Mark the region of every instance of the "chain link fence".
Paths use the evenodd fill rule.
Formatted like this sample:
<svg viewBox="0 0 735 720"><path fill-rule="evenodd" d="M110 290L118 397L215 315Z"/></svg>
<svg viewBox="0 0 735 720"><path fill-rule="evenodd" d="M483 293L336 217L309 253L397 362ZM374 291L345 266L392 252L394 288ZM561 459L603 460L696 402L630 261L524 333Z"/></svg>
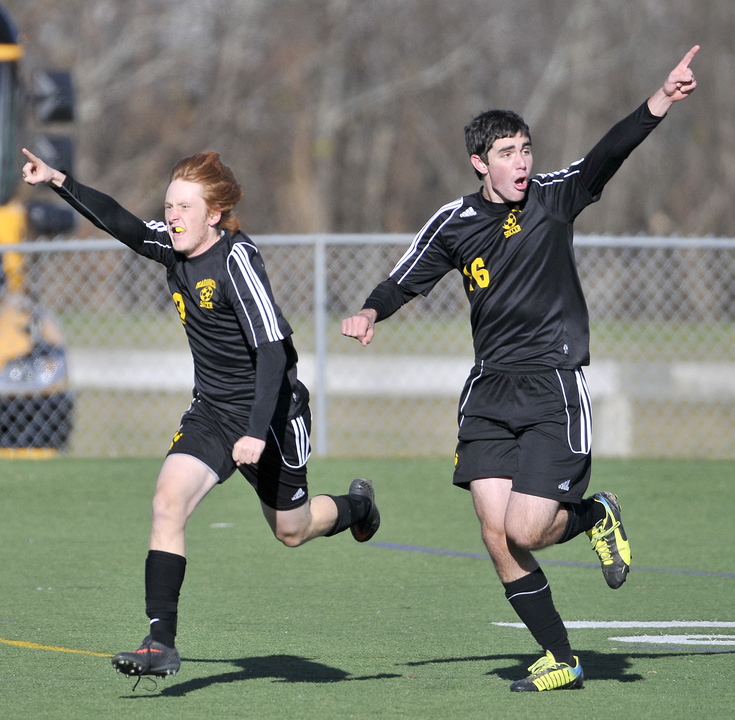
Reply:
<svg viewBox="0 0 735 720"><path fill-rule="evenodd" d="M162 456L190 400L193 372L183 330L167 289L163 267L134 255L114 240L65 240L1 247L7 265L14 264L22 272L27 325L37 324L32 345L45 347L45 355L6 343L0 380L0 447L56 446L75 456ZM735 458L735 240L580 236L576 242L577 259L590 310L592 326L592 363L587 372L595 415L593 448L597 456ZM301 377L312 392L315 454L326 456L404 456L443 455L451 462L455 445L457 398L473 361L466 300L458 274L446 276L428 298L418 298L376 329L375 341L366 349L339 334L340 319L358 310L374 285L385 277L410 241L410 236L262 236L254 238L264 256L276 298L295 331ZM0 336L21 322L0 312ZM18 393L18 380L37 379Z"/></svg>

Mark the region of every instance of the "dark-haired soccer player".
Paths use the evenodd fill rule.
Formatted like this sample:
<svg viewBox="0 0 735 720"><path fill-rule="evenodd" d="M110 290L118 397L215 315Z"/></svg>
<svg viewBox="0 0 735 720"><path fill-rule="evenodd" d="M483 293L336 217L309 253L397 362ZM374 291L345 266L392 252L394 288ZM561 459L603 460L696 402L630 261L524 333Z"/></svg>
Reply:
<svg viewBox="0 0 735 720"><path fill-rule="evenodd" d="M511 684L512 691L535 691L582 687L584 674L578 658L573 655L566 629L554 605L548 581L531 553L587 532L609 587L619 588L629 573L631 556L616 495L604 491L584 499L591 472L590 398L581 367L589 363L589 326L587 309L576 268L572 244L574 219L585 207L599 199L603 189L633 149L657 126L672 104L687 97L697 85L689 65L699 48L695 45L669 75L662 87L635 111L613 127L583 159L558 172L532 176L531 133L522 118L509 111L490 110L476 117L464 130L471 165L482 182L482 190L443 206L426 224L385 281L377 285L358 313L342 322L342 333L367 345L373 339L375 322L385 319L418 294L426 295L451 269L460 271L468 300L476 361L460 397L454 483L470 490L485 543L511 605L544 651L544 656L530 667L530 675Z"/></svg>
<svg viewBox="0 0 735 720"><path fill-rule="evenodd" d="M130 676L176 674L181 662L175 643L179 594L185 574L185 526L189 516L208 492L239 469L256 490L265 517L276 538L289 547L298 546L316 537L333 535L349 528L357 541L365 542L375 534L381 522L371 481L361 478L352 481L347 495L308 497L306 464L310 451L309 392L297 378L297 356L291 337L292 331L274 300L262 258L256 246L241 230L233 209L242 197L241 186L216 152L203 153L181 160L173 169L165 198L165 223L144 223L108 196L83 185L24 150L27 159L22 176L28 184L45 183L93 223L138 253L165 265L171 293L188 338L195 369L194 398L175 435L159 475L153 501L153 516L149 550L145 565L145 603L151 631L137 651L119 653L111 661L116 670Z"/></svg>

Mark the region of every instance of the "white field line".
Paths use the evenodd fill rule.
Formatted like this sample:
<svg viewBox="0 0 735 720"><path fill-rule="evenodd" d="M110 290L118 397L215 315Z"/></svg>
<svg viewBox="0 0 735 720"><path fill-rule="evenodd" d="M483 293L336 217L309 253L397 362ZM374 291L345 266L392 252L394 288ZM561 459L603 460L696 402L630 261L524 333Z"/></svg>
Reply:
<svg viewBox="0 0 735 720"><path fill-rule="evenodd" d="M610 637L609 640L613 641L631 643L643 643L668 645L725 646L735 646L735 636L729 635L698 635L638 635Z"/></svg>
<svg viewBox="0 0 735 720"><path fill-rule="evenodd" d="M686 628L707 629L711 628L728 629L735 629L735 622L723 621L571 621L563 623L569 629L650 629L664 629L668 630ZM635 643L675 646L687 645L700 647L731 646L735 647L735 634L663 634L659 635L644 635L612 636L607 639L614 642ZM525 625L520 623L493 622L497 626L525 629Z"/></svg>
<svg viewBox="0 0 735 720"><path fill-rule="evenodd" d="M711 621L565 621L564 625L569 629L607 629L656 628L666 629L675 628L735 628L735 622ZM495 622L494 625L524 629L525 625L521 623Z"/></svg>

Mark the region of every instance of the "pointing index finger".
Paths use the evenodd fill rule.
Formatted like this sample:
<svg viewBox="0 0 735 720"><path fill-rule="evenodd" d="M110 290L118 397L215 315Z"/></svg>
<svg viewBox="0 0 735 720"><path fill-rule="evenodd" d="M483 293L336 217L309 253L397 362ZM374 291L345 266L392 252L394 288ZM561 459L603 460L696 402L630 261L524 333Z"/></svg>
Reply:
<svg viewBox="0 0 735 720"><path fill-rule="evenodd" d="M696 55L700 48L700 45L695 45L688 51L682 60L680 64L682 68L688 68L695 55Z"/></svg>

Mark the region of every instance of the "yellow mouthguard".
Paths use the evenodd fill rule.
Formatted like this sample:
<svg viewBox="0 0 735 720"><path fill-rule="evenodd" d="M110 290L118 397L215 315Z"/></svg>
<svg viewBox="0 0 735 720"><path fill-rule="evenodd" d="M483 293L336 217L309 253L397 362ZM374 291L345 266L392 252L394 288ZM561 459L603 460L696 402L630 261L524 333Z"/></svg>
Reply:
<svg viewBox="0 0 735 720"><path fill-rule="evenodd" d="M174 226L172 229L174 233L179 234L177 233L181 233L185 231L184 228L183 228L179 226Z"/></svg>

